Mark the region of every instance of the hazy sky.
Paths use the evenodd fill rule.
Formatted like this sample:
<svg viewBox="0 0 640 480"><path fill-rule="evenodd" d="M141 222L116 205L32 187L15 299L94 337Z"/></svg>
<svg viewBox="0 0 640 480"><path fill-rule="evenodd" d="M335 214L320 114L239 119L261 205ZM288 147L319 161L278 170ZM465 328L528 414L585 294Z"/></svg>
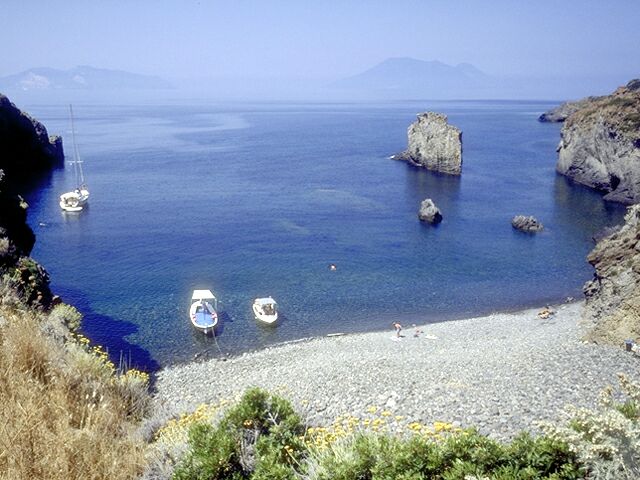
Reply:
<svg viewBox="0 0 640 480"><path fill-rule="evenodd" d="M640 76L640 0L434 1L310 1L300 0L264 1L240 0L212 1L144 0L140 1L0 0L3 27L0 31L0 76L39 66L66 68L81 64L159 75L166 78L211 77L292 77L334 79L358 73L389 57L405 56L454 64L468 61L491 75L547 75L551 76L617 74L625 77Z"/></svg>

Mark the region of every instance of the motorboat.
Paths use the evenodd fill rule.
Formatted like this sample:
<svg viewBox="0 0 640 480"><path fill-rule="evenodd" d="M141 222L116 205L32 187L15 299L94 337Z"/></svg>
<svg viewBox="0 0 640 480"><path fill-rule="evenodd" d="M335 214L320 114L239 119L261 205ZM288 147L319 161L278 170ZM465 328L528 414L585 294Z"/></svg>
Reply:
<svg viewBox="0 0 640 480"><path fill-rule="evenodd" d="M194 290L192 296L192 302L189 313L190 319L194 327L202 331L206 334L213 331L218 323L217 304L217 299L210 290Z"/></svg>
<svg viewBox="0 0 640 480"><path fill-rule="evenodd" d="M278 318L277 305L276 301L271 297L264 298L259 298L255 299L252 306L255 317L259 320L263 322L268 324L272 324L276 322Z"/></svg>
<svg viewBox="0 0 640 480"><path fill-rule="evenodd" d="M76 142L73 111L70 105L70 111L73 147L73 159L70 163L74 166L75 182L76 188L69 192L63 193L59 198L59 204L62 210L68 212L78 212L83 210L84 205L88 202L89 196L89 191L85 181L84 174L82 168L82 164Z"/></svg>

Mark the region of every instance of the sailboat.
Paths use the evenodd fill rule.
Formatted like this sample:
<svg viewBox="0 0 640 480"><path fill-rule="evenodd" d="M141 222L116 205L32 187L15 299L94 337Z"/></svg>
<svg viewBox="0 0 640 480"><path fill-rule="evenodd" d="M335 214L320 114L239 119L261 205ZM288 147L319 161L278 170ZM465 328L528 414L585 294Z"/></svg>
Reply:
<svg viewBox="0 0 640 480"><path fill-rule="evenodd" d="M72 212L78 212L82 210L84 206L88 201L89 197L89 192L85 180L82 168L82 164L76 142L74 120L72 106L70 105L70 111L73 147L73 161L71 162L74 166L75 182L76 188L72 191L64 193L60 196L59 204L63 211Z"/></svg>

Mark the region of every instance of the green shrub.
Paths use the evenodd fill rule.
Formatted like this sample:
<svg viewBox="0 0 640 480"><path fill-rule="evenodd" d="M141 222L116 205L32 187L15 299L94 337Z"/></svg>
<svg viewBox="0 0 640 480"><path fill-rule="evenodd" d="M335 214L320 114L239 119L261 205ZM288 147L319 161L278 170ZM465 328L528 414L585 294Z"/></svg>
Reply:
<svg viewBox="0 0 640 480"><path fill-rule="evenodd" d="M50 319L56 322L58 322L66 326L70 331L76 331L80 326L82 319L82 314L73 306L62 303L60 303L52 309L49 315Z"/></svg>
<svg viewBox="0 0 640 480"><path fill-rule="evenodd" d="M378 479L431 479L454 480L469 478L530 479L576 479L584 477L584 473L566 444L543 437L535 439L526 434L521 435L510 444L505 445L481 435L473 429L464 432L453 434L440 441L418 436L404 439L372 434L361 434L346 439L315 455L310 465L308 478L321 480Z"/></svg>
<svg viewBox="0 0 640 480"><path fill-rule="evenodd" d="M189 442L191 449L185 460L176 471L174 478L179 480L194 479L243 478L282 479L295 479L295 468L304 457L306 448L301 439L305 427L289 402L277 396L273 396L262 390L255 388L247 391L238 404L228 411L217 426L197 424L191 428Z"/></svg>
<svg viewBox="0 0 640 480"><path fill-rule="evenodd" d="M238 404L228 410L217 426L196 423L189 432L189 452L174 473L175 480L217 479L292 480L296 479L321 480L386 479L409 480L430 479L451 480L476 479L523 480L543 479L566 480L584 478L584 471L567 444L559 440L545 437L534 438L524 433L507 445L479 434L475 429L445 434L439 437L416 435L406 438L368 432L360 432L326 444L304 443L305 433L304 426L288 401L258 389L250 389L242 398Z"/></svg>

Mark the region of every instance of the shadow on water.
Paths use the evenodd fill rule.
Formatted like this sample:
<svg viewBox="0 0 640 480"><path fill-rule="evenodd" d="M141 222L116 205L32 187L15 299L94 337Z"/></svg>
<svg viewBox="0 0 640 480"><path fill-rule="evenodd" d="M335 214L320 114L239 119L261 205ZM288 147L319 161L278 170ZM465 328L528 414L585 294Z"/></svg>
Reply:
<svg viewBox="0 0 640 480"><path fill-rule="evenodd" d="M115 365L119 365L122 359L129 368L134 368L148 372L153 373L159 370L160 366L147 350L126 340L126 337L137 332L138 328L135 324L97 313L91 309L89 301L82 292L58 288L58 293L64 301L68 300L72 304L84 315L81 330L82 334L89 338L94 344L102 346L108 353L111 360Z"/></svg>
<svg viewBox="0 0 640 480"><path fill-rule="evenodd" d="M407 165L407 173L406 178L407 194L414 199L432 198L438 206L442 205L447 207L453 206L459 198L461 185L461 176L449 175L424 169L411 165Z"/></svg>
<svg viewBox="0 0 640 480"><path fill-rule="evenodd" d="M608 227L621 223L626 209L624 205L603 200L602 194L588 187L577 183L562 175L557 174L554 183L553 194L554 198L553 207L553 217L556 224L560 223L567 227L570 235L578 238L582 237L590 240L602 230Z"/></svg>

